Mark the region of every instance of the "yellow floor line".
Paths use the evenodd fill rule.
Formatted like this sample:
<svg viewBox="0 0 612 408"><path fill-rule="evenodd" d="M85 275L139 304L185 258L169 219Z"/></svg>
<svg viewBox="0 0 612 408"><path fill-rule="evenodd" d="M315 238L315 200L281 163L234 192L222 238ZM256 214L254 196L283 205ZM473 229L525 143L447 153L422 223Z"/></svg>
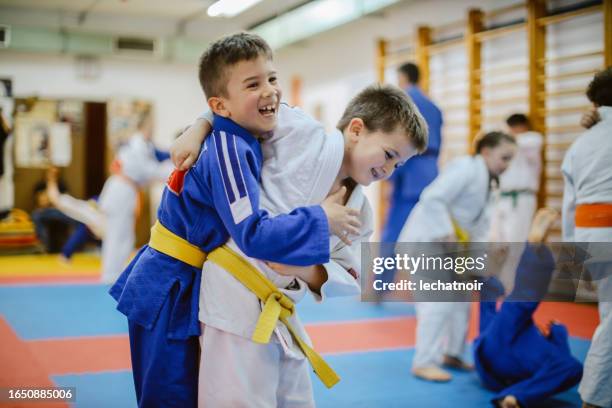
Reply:
<svg viewBox="0 0 612 408"><path fill-rule="evenodd" d="M28 277L45 276L96 276L100 275L101 265L99 255L79 253L73 256L70 263L61 262L58 254L0 256L0 278Z"/></svg>

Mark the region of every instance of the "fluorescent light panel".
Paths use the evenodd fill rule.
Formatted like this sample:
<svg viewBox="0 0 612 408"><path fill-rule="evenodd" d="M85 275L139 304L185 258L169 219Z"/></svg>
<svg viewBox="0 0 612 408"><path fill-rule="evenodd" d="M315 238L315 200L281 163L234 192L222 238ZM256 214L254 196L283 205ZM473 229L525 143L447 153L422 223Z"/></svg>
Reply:
<svg viewBox="0 0 612 408"><path fill-rule="evenodd" d="M218 17L220 16L229 18L239 14L243 12L258 3L263 0L219 0L210 6L207 10L207 14L212 17Z"/></svg>
<svg viewBox="0 0 612 408"><path fill-rule="evenodd" d="M282 47L357 19L400 1L401 0L315 0L266 22L254 27L251 31L262 36L274 50Z"/></svg>

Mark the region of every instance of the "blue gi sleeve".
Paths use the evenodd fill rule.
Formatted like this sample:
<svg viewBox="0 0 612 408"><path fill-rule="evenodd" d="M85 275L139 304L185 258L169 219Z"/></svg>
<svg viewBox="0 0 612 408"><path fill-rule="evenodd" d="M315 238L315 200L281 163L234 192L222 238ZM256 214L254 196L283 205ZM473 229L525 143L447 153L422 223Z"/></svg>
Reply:
<svg viewBox="0 0 612 408"><path fill-rule="evenodd" d="M272 217L264 210L259 209L259 183L260 165L252 149L244 139L224 132L213 132L210 148L214 149L209 159L211 190L215 208L229 233L243 252L250 257L292 265L305 266L329 262L330 253L329 246L329 227L325 213L320 206L300 207L290 213Z"/></svg>
<svg viewBox="0 0 612 408"><path fill-rule="evenodd" d="M159 162L162 162L166 160L170 159L170 153L159 149L155 148L154 152L156 160Z"/></svg>

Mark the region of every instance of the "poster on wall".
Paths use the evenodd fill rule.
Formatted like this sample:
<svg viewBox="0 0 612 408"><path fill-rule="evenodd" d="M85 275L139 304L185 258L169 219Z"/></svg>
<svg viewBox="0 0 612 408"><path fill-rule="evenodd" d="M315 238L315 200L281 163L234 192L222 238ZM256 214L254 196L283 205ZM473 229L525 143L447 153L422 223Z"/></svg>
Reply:
<svg viewBox="0 0 612 408"><path fill-rule="evenodd" d="M51 162L54 166L63 167L68 167L72 159L71 155L72 151L71 140L71 127L69 123L63 122L56 122L51 125L50 132L50 146L49 157Z"/></svg>
<svg viewBox="0 0 612 408"><path fill-rule="evenodd" d="M71 129L69 123L55 121L57 105L54 101L42 101L38 100L32 101L26 100L19 105L15 121L15 156L17 166L29 168L43 168L53 165L62 167L70 165L72 148L71 137Z"/></svg>

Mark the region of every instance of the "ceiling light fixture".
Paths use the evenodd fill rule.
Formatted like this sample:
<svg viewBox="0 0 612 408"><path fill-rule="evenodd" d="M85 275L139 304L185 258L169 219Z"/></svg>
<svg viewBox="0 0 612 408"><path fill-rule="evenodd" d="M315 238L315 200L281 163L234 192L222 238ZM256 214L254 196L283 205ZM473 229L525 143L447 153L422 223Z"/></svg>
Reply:
<svg viewBox="0 0 612 408"><path fill-rule="evenodd" d="M263 0L218 0L207 9L207 14L211 17L232 17L241 13Z"/></svg>

